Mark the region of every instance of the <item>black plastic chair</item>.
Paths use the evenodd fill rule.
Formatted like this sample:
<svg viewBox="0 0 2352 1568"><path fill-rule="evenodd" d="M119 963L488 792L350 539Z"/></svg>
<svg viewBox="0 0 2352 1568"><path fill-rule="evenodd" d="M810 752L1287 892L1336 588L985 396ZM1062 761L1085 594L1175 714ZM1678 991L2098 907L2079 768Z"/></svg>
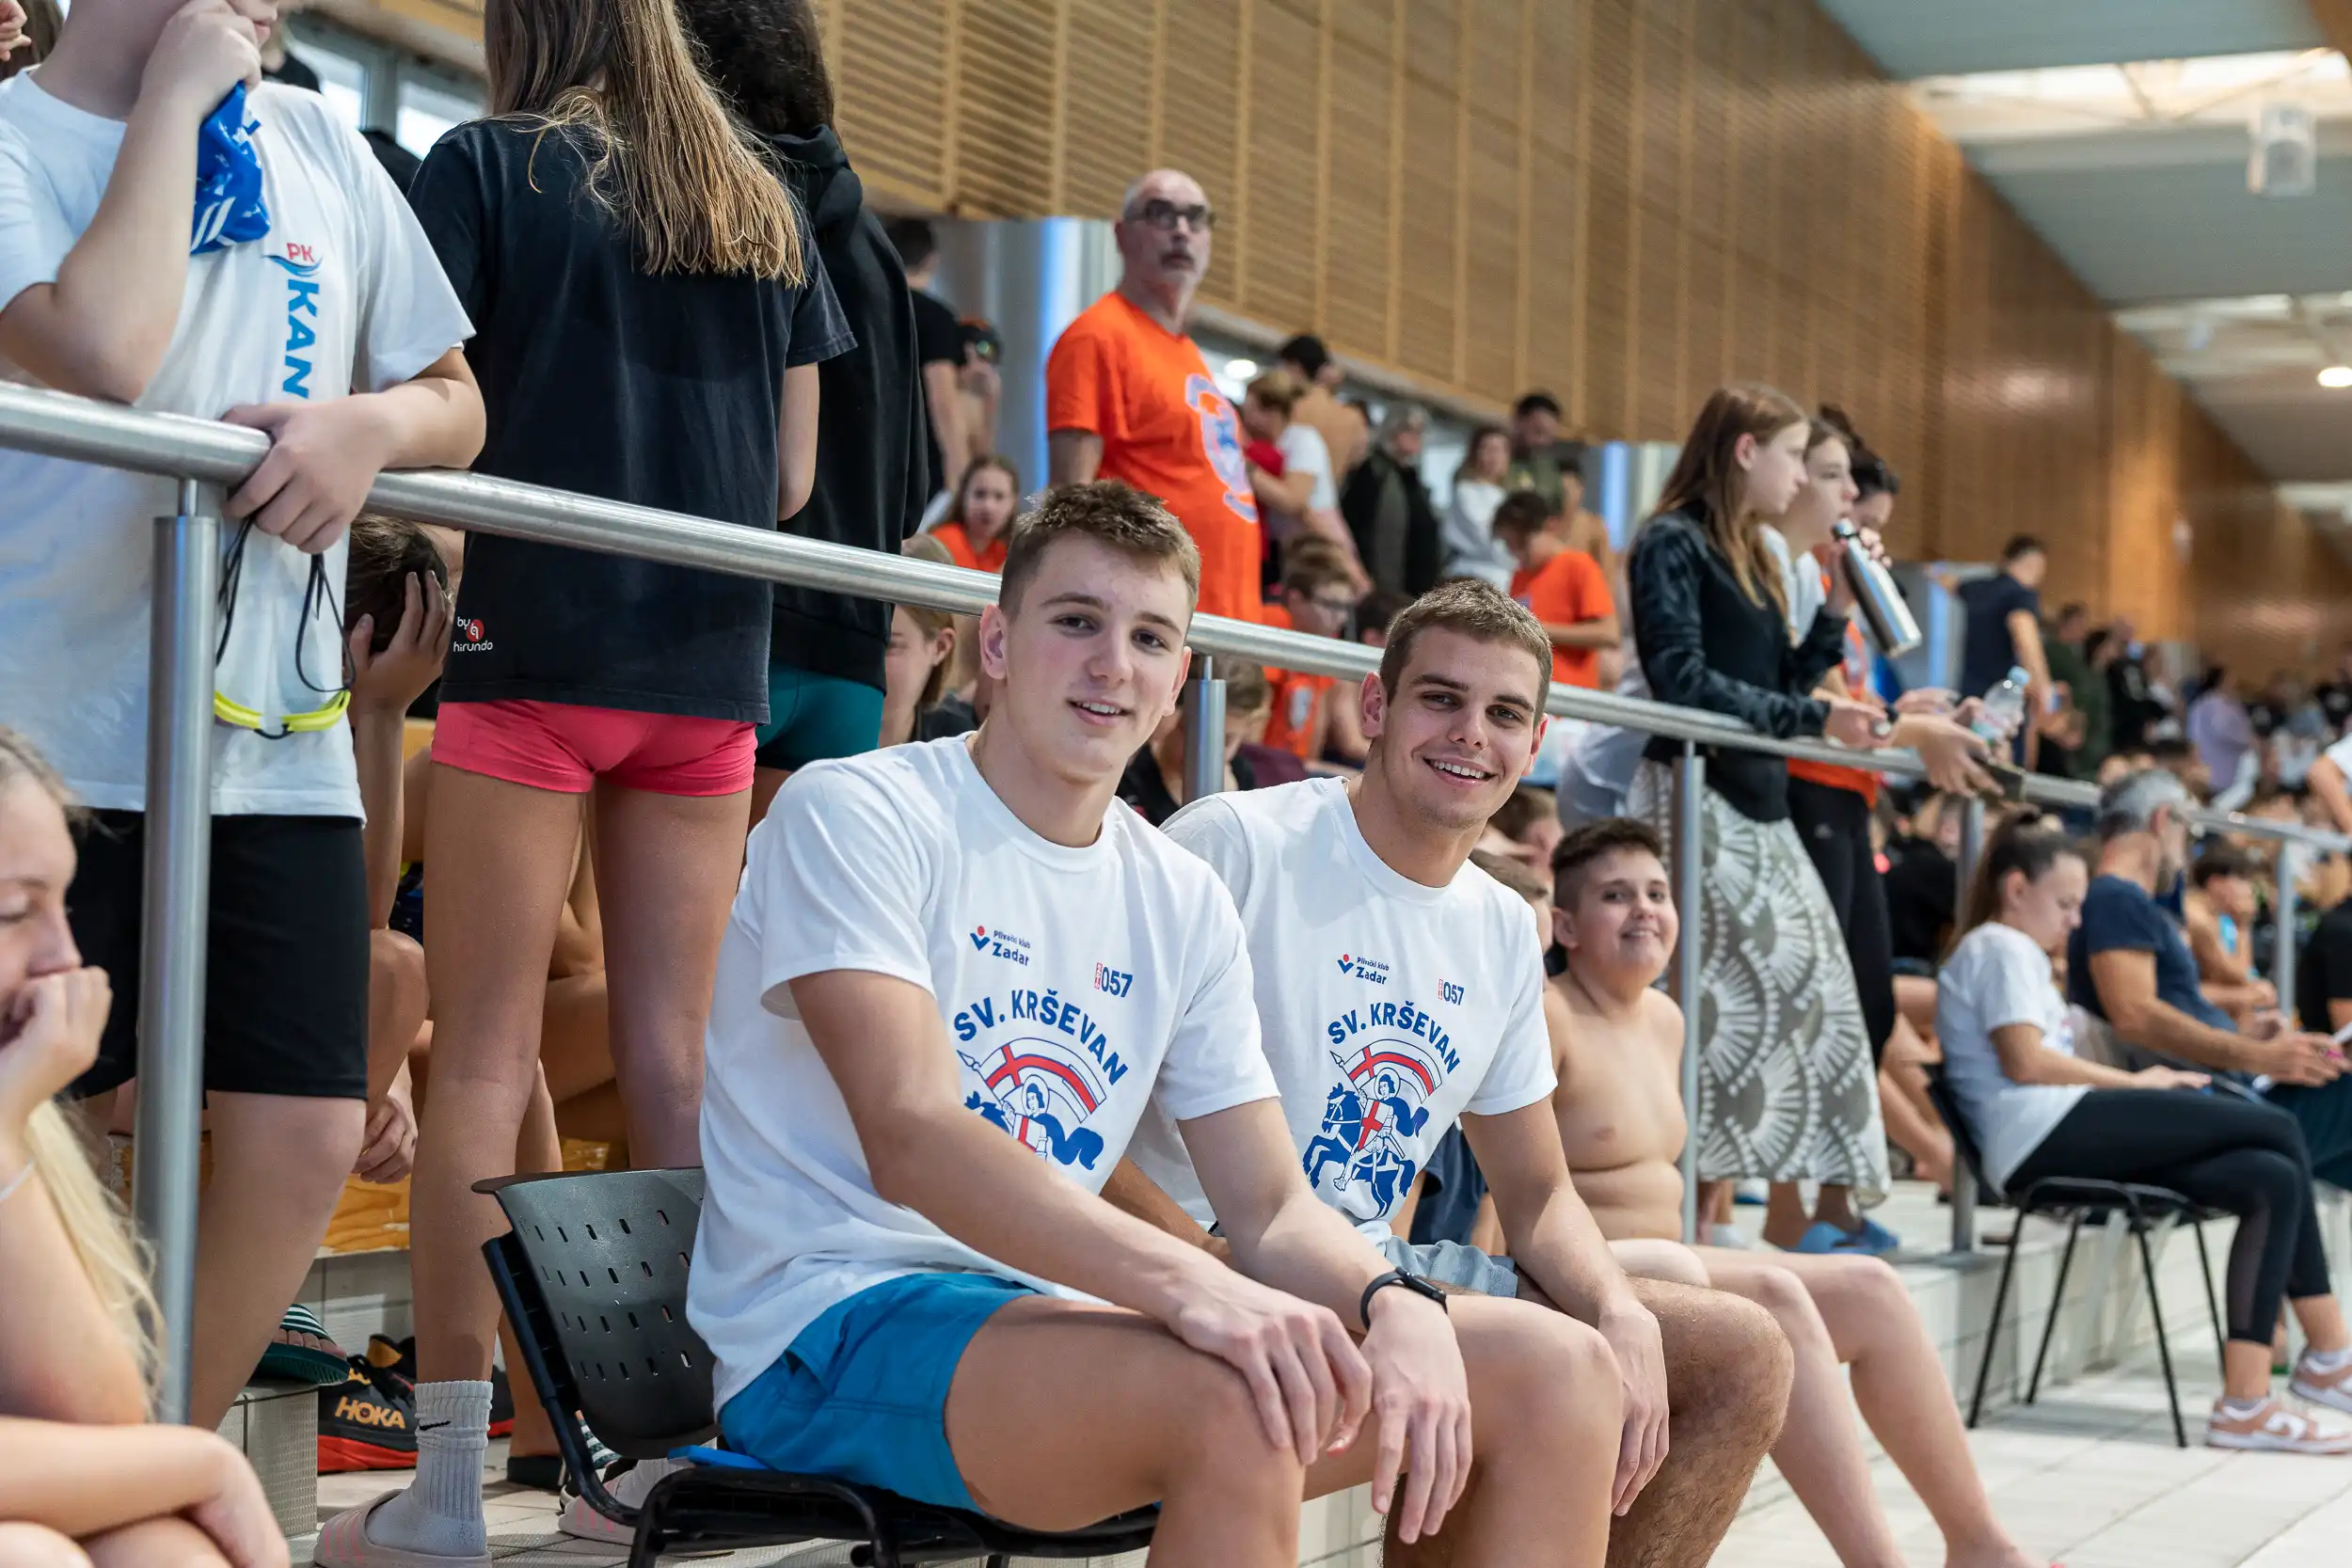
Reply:
<svg viewBox="0 0 2352 1568"><path fill-rule="evenodd" d="M2011 1208L2018 1215L2009 1241L1967 1418L1970 1429L1978 1424L2026 1219L2035 1215L2068 1222L2068 1233L2048 1312L2024 1400L2034 1404L2084 1217L2094 1212L2122 1213L2137 1243L2177 1447L2188 1447L2148 1234L2159 1222L2176 1218L2188 1226L2195 1237L2209 1310L2217 1344L2225 1338L2202 1229L2203 1220L2220 1216L2174 1190L2153 1185L2075 1178L2046 1178L2013 1195L2001 1194L1984 1177L1979 1149L1939 1064L1927 1068L1930 1098L1953 1136L1956 1152L1985 1203Z"/></svg>
<svg viewBox="0 0 2352 1568"><path fill-rule="evenodd" d="M856 1542L852 1561L879 1568L984 1557L990 1568L1005 1568L1010 1556L1081 1558L1135 1550L1150 1544L1158 1512L1149 1508L1067 1534L1025 1531L978 1514L927 1504L834 1479L715 1464L687 1465L658 1481L640 1508L612 1497L589 1456L589 1433L623 1457L652 1461L715 1437L711 1354L686 1321L687 1278L705 1187L701 1169L523 1176L479 1183L475 1190L497 1198L514 1229L485 1243L484 1253L534 1390L550 1418L564 1464L596 1512L635 1529L629 1568L652 1568L665 1552L722 1550L814 1541Z"/></svg>

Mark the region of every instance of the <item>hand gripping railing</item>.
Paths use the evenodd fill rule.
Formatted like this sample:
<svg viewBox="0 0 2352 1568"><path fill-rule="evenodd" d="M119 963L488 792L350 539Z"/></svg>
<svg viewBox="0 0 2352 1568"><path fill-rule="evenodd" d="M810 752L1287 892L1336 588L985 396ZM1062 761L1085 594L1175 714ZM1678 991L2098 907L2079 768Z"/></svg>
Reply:
<svg viewBox="0 0 2352 1568"><path fill-rule="evenodd" d="M157 519L151 675L147 858L135 1210L154 1248L167 1361L159 1415L185 1418L193 1276L208 880L213 624L221 496L261 462L269 443L260 432L25 388L0 386L0 447L179 480L176 511ZM965 614L993 603L998 579L991 575L479 476L443 471L383 473L371 490L370 508L395 516ZM1911 752L1856 752L1825 740L1770 738L1721 715L1554 684L1547 712L1681 740L1674 809L1677 897L1688 910L1700 902L1703 747L1718 746L1918 777L1924 768ZM1377 669L1377 652L1348 642L1202 615L1187 633L1198 658L1186 721L1187 795L1221 785L1223 682L1212 674L1216 658L1242 658L1356 680ZM1685 940L1675 973L1685 1013L1684 1101L1697 1099L1699 943ZM2330 850L2352 847L2342 836L2207 812L2201 824ZM2038 778L2027 781L2028 798L2057 807L2093 804L2097 791L2079 784ZM1685 1236L1695 1236L1695 1126L1683 1149ZM1981 838L1983 807L1971 803L1960 870L1964 888ZM1968 1250L1972 1193L1955 1197L1955 1251ZM2294 943L2280 942L2276 979L2282 997L2292 996ZM2280 928L2292 931L2296 895L2292 875L2280 876Z"/></svg>

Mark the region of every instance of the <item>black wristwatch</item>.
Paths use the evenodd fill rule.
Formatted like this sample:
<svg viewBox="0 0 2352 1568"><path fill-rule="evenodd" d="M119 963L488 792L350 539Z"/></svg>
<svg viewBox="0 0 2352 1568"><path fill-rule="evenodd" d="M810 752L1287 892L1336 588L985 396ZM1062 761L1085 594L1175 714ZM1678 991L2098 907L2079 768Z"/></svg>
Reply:
<svg viewBox="0 0 2352 1568"><path fill-rule="evenodd" d="M1425 1278L1401 1269L1392 1269L1372 1280L1366 1287L1359 1300L1359 1317L1369 1332L1371 1324L1369 1310L1374 1296L1382 1290L1392 1287L1402 1288L1436 1303L1443 1310L1447 1309L1445 1294L1439 1288Z"/></svg>

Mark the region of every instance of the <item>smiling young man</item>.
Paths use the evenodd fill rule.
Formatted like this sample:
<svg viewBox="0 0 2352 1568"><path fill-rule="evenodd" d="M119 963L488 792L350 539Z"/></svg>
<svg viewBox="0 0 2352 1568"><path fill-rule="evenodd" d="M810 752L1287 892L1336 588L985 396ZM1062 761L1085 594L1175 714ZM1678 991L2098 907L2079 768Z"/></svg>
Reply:
<svg viewBox="0 0 2352 1568"><path fill-rule="evenodd" d="M218 690L248 721L213 726L209 990L202 1067L214 1155L199 1211L190 1419L214 1426L246 1382L312 1259L361 1144L368 1099L369 917L358 774L342 705L343 633L332 608L345 579L345 531L381 468L468 465L483 440L483 403L457 347L472 330L422 231L366 144L315 93L262 82L259 51L276 18L276 0L79 0L44 61L0 85L0 375L146 410L228 421L268 433L271 451L226 501L238 549ZM134 1075L139 1012L152 519L177 510L173 480L8 451L0 473L0 712L37 741L97 820L84 835L70 912L80 951L111 975L117 998L96 1063L74 1088L84 1099L109 1094ZM241 185L199 187L199 142L226 138L222 103L242 86Z"/></svg>
<svg viewBox="0 0 2352 1568"><path fill-rule="evenodd" d="M689 1317L715 1352L722 1426L731 1446L781 1468L834 1475L1039 1528L1065 1528L1158 1501L1157 1565L1291 1568L1302 1495L1375 1481L1407 1539L1446 1526L1465 1562L1594 1564L1572 1513L1579 1475L1606 1470L1620 1416L1613 1370L1598 1336L1535 1323L1506 1337L1471 1335L1310 1194L1292 1153L1260 1042L1241 926L1214 877L1114 799L1122 766L1176 703L1199 569L1197 550L1161 503L1112 481L1057 488L1017 529L978 648L1001 695L977 735L821 763L794 775L755 833L718 969L702 1126L708 1190L691 1275ZM1096 1196L1147 1111L1172 1120L1228 1223L1234 1268L1120 1212ZM1472 1466L1470 1398L1503 1376L1518 1386L1496 1402L1496 1424L1521 1433L1532 1458Z"/></svg>
<svg viewBox="0 0 2352 1568"><path fill-rule="evenodd" d="M1600 1473L1546 1477L1589 1528L1608 1528L1610 1562L1699 1565L1710 1556L1780 1424L1789 1376L1788 1349L1768 1316L1747 1304L1706 1291L1628 1280L1571 1185L1549 1106L1554 1079L1544 1019L1542 947L1524 901L1468 861L1477 839L1526 771L1539 737L1551 643L1532 614L1486 583L1466 579L1436 588L1397 616L1378 672L1354 692L1371 749L1359 780L1324 779L1196 801L1169 821L1168 835L1206 862L1232 895L1247 936L1265 1053L1279 1085L1292 1148L1316 1195L1395 1262L1458 1291L1450 1304L1464 1336L1523 1333L1544 1323L1590 1323L1613 1347L1625 1394L1625 1423ZM1452 1243L1414 1248L1392 1230L1419 1171L1458 1118L1499 1202L1509 1259ZM1154 1119L1105 1196L1191 1243L1216 1250L1206 1227L1232 1218L1175 1137ZM1518 1434L1488 1416L1475 1374L1471 1390L1483 1452L1512 1452Z"/></svg>

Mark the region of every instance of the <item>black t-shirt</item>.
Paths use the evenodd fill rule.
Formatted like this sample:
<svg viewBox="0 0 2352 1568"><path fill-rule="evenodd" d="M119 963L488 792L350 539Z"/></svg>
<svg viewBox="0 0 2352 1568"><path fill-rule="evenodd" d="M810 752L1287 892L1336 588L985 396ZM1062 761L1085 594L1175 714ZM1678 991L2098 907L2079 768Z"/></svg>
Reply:
<svg viewBox="0 0 2352 1568"><path fill-rule="evenodd" d="M627 230L584 189L586 132L485 119L453 129L433 149L409 195L477 334L465 346L487 407L487 435L475 472L769 531L777 527L781 388L786 368L830 359L852 345L813 243L804 245L807 281L799 288L748 276L649 275L639 269ZM754 722L765 721L771 593L765 581L478 533L470 542L442 696L446 702L521 699Z"/></svg>
<svg viewBox="0 0 2352 1568"><path fill-rule="evenodd" d="M1892 957L1928 965L1940 965L1947 942L1957 918L1958 881L1956 862L1931 840L1899 837L1888 844L1889 867L1883 880L1888 911Z"/></svg>
<svg viewBox="0 0 2352 1568"><path fill-rule="evenodd" d="M2335 1030L2328 1003L2338 1000L2352 1000L2352 899L2339 904L2323 917L2303 948L2298 967L2296 1003L2302 1029L2331 1035Z"/></svg>
<svg viewBox="0 0 2352 1568"><path fill-rule="evenodd" d="M2203 996L2196 963L2178 918L2137 884L2111 874L2093 878L2081 909L2080 925L2069 940L2068 982L2070 999L2104 1021L2107 1016L2097 993L2090 961L2094 955L2116 950L2145 952L2153 956L2157 1000L2211 1027L2233 1032L2235 1026L2229 1015Z"/></svg>
<svg viewBox="0 0 2352 1568"><path fill-rule="evenodd" d="M918 367L942 362L961 366L963 360L961 327L953 309L931 294L920 290L913 292ZM934 491L952 486L961 475L949 471L929 419L926 400L924 426L930 473L932 477Z"/></svg>
<svg viewBox="0 0 2352 1568"><path fill-rule="evenodd" d="M2008 625L2010 617L2020 610L2038 618L2040 614L2039 594L2004 571L1963 585L1960 593L1966 614L1961 687L1963 696L1981 696L2000 682L2018 662L2015 641Z"/></svg>

